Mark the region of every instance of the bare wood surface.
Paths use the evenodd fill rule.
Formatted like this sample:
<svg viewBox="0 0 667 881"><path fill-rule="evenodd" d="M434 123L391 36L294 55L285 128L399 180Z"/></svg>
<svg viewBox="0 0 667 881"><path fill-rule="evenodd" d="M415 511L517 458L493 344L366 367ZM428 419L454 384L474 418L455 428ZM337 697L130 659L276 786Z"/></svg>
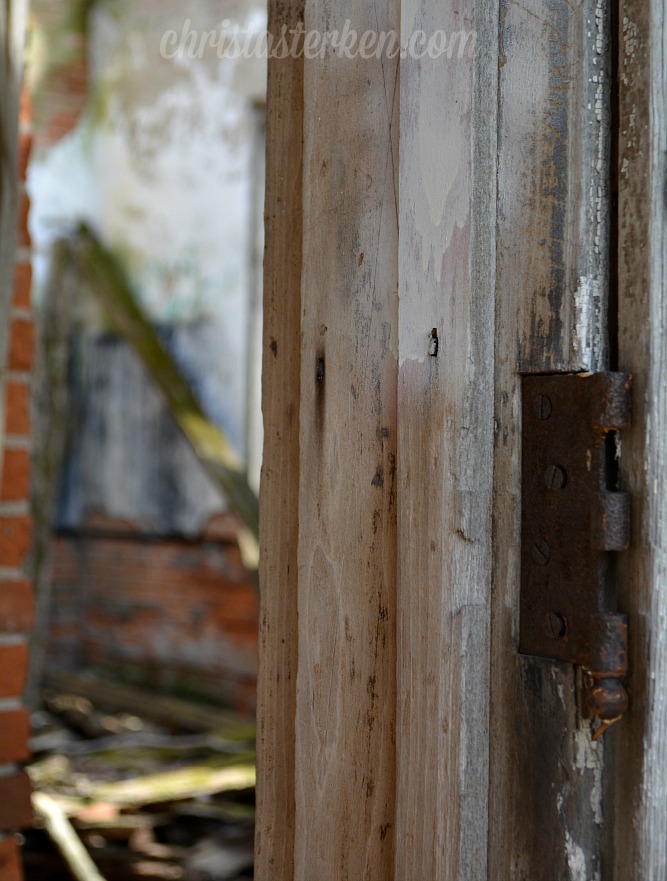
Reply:
<svg viewBox="0 0 667 881"><path fill-rule="evenodd" d="M454 4L403 3L403 41L416 31L476 31L478 58L404 59L401 65L399 321L399 522L396 878L448 881L487 877L488 724L491 569L491 508L493 469L493 334L495 267L495 161L497 70L497 5L471 1ZM432 334L435 327L438 337L436 356Z"/></svg>
<svg viewBox="0 0 667 881"><path fill-rule="evenodd" d="M619 560L618 582L621 607L630 613L629 683L632 702L627 716L614 735L612 861L607 875L615 881L637 878L665 881L667 872L667 634L664 623L667 618L667 208L664 198L667 176L667 19L663 2L622 1L619 11L619 75L618 233L619 367L634 372L633 427L623 435L621 463L623 486L633 497L632 549Z"/></svg>
<svg viewBox="0 0 667 881"><path fill-rule="evenodd" d="M601 878L602 770L603 743L592 744L590 722L579 717L574 668L539 659L518 656L520 503L521 478L520 372L596 370L606 366L607 194L605 179L608 148L606 11L589 0L577 5L546 0L515 4L502 0L500 24L498 243L494 513L494 577L491 718L491 754L489 878L538 881L576 881Z"/></svg>
<svg viewBox="0 0 667 881"><path fill-rule="evenodd" d="M301 342L299 557L296 740L296 810L294 878L349 877L571 881L600 879L607 868L603 854L603 744L591 742L591 723L579 713L577 677L571 667L517 655L520 503L520 373L603 369L608 363L608 24L605 10L588 0L578 6L549 0L500 4L500 58L496 60L498 9L472 0L450 9L402 3L402 31L468 28L477 32L478 62L450 67L403 59L400 78L400 182L397 186L398 244L380 159L392 144L391 165L396 169L396 109L378 114L398 79L390 66L374 72L368 61L363 82L353 61L339 67L332 56L305 62L304 233ZM306 29L333 30L348 17L363 32L363 13L322 3L306 16ZM376 591L382 618L392 621L392 518L397 498L397 632L380 628L371 600ZM392 636L397 635L396 792L391 789L392 713ZM396 247L399 255L399 349L392 319L390 268ZM391 432L392 357L398 359L398 441ZM384 813L394 864L374 837L376 821ZM384 490L396 467L396 485L375 507L367 485ZM396 10L386 4L374 28L389 27ZM498 162L498 240L494 243L496 158ZM365 722L372 730L362 754L358 733ZM370 442L378 428L385 441L379 448Z"/></svg>
<svg viewBox="0 0 667 881"><path fill-rule="evenodd" d="M267 168L265 221L263 385L264 447L261 484L260 549L260 662L258 682L257 747L257 812L255 872L258 881L294 878L295 794L295 730L298 647L297 564L299 513L299 428L302 238L303 114L303 58L270 59L267 106ZM269 31L279 36L282 26L291 30L303 22L304 0L270 1L269 6Z"/></svg>
<svg viewBox="0 0 667 881"><path fill-rule="evenodd" d="M398 60L385 58L344 58L330 49L325 56L304 62L304 212L299 529L299 649L296 726L296 817L295 880L364 878L368 881L392 881L394 856L395 724L396 439ZM398 30L399 2L392 0L360 5L354 0L327 0L306 5L305 31L342 30L347 19L357 32Z"/></svg>

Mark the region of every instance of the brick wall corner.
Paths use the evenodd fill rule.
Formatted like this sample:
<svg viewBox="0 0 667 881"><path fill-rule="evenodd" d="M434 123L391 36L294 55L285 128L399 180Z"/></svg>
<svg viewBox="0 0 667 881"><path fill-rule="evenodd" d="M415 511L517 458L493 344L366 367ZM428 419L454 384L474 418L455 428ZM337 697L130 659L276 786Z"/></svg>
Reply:
<svg viewBox="0 0 667 881"><path fill-rule="evenodd" d="M9 338L4 386L0 391L4 396L4 443L1 450L0 509L0 878L9 880L23 878L17 843L11 831L31 824L30 783L20 764L29 757L30 716L22 701L28 672L29 636L34 616L33 586L27 574L32 538L32 523L30 501L31 435L30 412L31 375L34 355L35 335L31 303L32 268L30 235L28 226L29 202L25 182L32 144L30 99L26 95L22 101L19 131L19 179L18 234L15 258L13 295L8 317Z"/></svg>

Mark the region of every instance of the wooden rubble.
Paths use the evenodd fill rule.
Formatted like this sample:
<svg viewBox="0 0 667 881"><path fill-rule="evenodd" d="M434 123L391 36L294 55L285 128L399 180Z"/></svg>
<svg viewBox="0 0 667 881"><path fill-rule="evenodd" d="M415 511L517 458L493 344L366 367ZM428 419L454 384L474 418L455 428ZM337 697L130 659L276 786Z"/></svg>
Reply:
<svg viewBox="0 0 667 881"><path fill-rule="evenodd" d="M254 796L255 774L254 725L227 711L98 679L60 672L47 676L42 710L35 714L33 746L34 756L28 768L34 787L35 829L25 833L24 860L27 881L70 879L77 881L125 881L144 879L184 881L239 881L253 878Z"/></svg>

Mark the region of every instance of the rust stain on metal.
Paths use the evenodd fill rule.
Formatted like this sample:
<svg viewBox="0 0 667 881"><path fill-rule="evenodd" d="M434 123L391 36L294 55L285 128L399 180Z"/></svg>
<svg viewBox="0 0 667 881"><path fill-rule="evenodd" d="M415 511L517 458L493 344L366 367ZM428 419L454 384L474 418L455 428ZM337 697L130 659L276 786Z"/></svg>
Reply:
<svg viewBox="0 0 667 881"><path fill-rule="evenodd" d="M629 426L631 375L616 373L525 376L523 381L522 546L520 652L578 664L586 670L590 684L585 698L589 712L602 721L598 735L626 712L629 697L622 684L627 672L627 617L607 608L606 576L609 552L626 550L630 539L630 510L628 494L609 491L608 482L606 434Z"/></svg>

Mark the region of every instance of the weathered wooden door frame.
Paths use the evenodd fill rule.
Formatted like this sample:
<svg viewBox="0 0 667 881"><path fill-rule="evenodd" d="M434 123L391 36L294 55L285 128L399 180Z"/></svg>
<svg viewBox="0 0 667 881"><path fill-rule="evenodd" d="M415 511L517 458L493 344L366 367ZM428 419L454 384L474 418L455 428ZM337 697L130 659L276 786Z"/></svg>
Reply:
<svg viewBox="0 0 667 881"><path fill-rule="evenodd" d="M667 13L661 0L623 0L618 4L617 153L613 167L618 199L614 249L618 291L618 367L634 371L635 379L633 430L623 442L621 461L622 476L634 501L632 550L619 560L619 604L631 615L630 672L631 710L610 744L609 780L609 848L613 862L606 875L617 881L633 878L665 880L667 871L667 599L667 199Z"/></svg>
<svg viewBox="0 0 667 881"><path fill-rule="evenodd" d="M667 879L665 767L665 649L667 454L665 235L665 15L659 0L620 0L615 33L610 6L586 0L576 6L556 0L442 3L390 0L370 5L286 0L270 4L270 29L333 30L350 18L359 29L476 30L476 62L438 65L414 61L283 58L270 61L266 222L264 386L265 446L262 495L262 597L259 695L257 876L261 881L371 879L381 881ZM635 373L635 420L621 447L621 480L634 496L633 549L618 565L619 605L631 617L631 708L627 718L596 745L579 702L579 675L568 666L517 656L521 373L603 369L609 366ZM428 352L433 327L438 331L438 356ZM612 209L614 180L618 183L618 217Z"/></svg>

